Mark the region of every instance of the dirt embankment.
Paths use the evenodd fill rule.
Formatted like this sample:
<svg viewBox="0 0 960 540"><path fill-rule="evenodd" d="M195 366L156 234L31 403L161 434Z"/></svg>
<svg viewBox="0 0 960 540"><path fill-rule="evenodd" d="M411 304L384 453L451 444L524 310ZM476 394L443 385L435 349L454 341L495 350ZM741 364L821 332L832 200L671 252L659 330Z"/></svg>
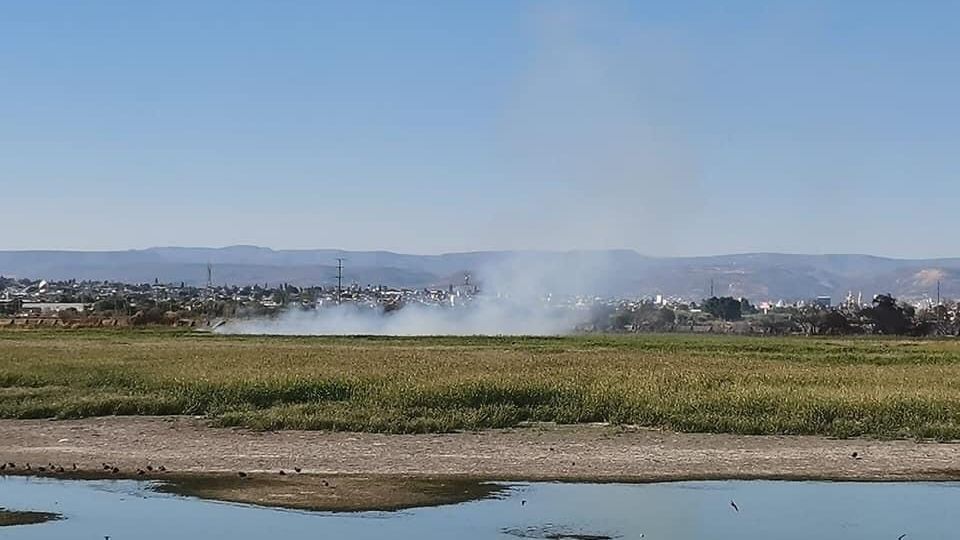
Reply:
<svg viewBox="0 0 960 540"><path fill-rule="evenodd" d="M136 469L144 469L146 478L180 478L181 491L219 499L285 506L342 510L397 508L462 500L490 493L479 487L475 480L575 480L636 482L722 478L865 480L940 480L960 478L960 445L909 441L837 440L818 437L792 437L683 434L602 426L545 426L451 434L401 435L330 432L264 432L209 427L204 420L184 417L106 417L72 421L0 420L0 461L16 463L18 475L29 461L34 475L38 466L63 465L66 474L140 477ZM188 482L200 474L218 481ZM103 472L103 463L119 468L119 473ZM80 472L71 473L75 462Z"/></svg>

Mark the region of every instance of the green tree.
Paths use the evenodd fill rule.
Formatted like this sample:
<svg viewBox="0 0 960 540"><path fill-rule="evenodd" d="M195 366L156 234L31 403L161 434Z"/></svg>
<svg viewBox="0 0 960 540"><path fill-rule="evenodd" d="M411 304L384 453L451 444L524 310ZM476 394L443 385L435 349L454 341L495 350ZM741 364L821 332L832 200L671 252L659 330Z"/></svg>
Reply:
<svg viewBox="0 0 960 540"><path fill-rule="evenodd" d="M876 332L889 335L904 335L910 333L913 329L913 319L914 311L912 307L900 305L892 295L886 294L880 294L873 299L872 306L862 310L860 314L872 323Z"/></svg>
<svg viewBox="0 0 960 540"><path fill-rule="evenodd" d="M734 321L742 319L743 309L743 305L740 300L732 297L711 297L703 302L702 309L715 317L725 321Z"/></svg>
<svg viewBox="0 0 960 540"><path fill-rule="evenodd" d="M853 329L849 321L843 313L835 310L830 310L820 315L819 333L829 335L844 335L852 333Z"/></svg>

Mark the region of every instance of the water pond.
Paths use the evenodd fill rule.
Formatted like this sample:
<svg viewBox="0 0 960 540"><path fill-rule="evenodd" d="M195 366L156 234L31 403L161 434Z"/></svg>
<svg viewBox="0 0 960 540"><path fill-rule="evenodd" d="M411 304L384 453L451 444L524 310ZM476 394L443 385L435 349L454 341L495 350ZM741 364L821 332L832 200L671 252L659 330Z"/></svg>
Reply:
<svg viewBox="0 0 960 540"><path fill-rule="evenodd" d="M528 538L602 540L607 538L757 540L822 538L879 540L960 539L960 483L841 483L819 482L725 481L648 484L571 484L545 483L513 484L502 498L396 512L371 512L344 514L290 511L214 502L153 492L148 483L129 481L73 481L4 476L0 480L0 508L61 513L62 519L41 524L0 527L0 538L122 540L229 538L239 540L285 539L443 539L472 540Z"/></svg>

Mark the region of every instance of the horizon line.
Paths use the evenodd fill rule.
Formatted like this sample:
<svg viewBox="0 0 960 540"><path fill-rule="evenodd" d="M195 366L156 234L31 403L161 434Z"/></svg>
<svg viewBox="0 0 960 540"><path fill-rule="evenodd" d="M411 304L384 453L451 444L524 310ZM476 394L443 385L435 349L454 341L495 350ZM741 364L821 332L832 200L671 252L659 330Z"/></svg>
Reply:
<svg viewBox="0 0 960 540"><path fill-rule="evenodd" d="M233 244L220 246L197 246L179 245L151 246L143 248L109 249L75 249L71 248L35 249L0 249L0 253L57 253L70 254L146 252L160 250L201 250L220 251L241 248L264 250L275 253L280 252L310 252L327 251L349 253L381 253L401 256L434 257L457 255L490 254L560 254L583 253L631 253L645 258L656 259L689 259L758 256L821 257L865 257L890 260L913 261L960 259L960 256L943 256L909 257L852 252L846 253L822 253L775 251L750 251L689 255L655 255L647 254L631 248L592 248L546 249L527 248L513 249L487 249L425 253L405 252L386 249L351 249L328 247L302 248L276 248L251 244Z"/></svg>

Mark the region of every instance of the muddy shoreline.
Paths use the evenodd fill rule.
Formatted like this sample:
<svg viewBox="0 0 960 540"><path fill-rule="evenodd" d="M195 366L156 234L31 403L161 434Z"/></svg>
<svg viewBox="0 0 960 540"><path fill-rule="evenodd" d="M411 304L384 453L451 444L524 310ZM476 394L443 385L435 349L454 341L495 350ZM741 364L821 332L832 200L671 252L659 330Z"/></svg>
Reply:
<svg viewBox="0 0 960 540"><path fill-rule="evenodd" d="M51 521L62 519L61 515L54 513L44 512L11 510L0 507L0 527L7 527L39 524Z"/></svg>
<svg viewBox="0 0 960 540"><path fill-rule="evenodd" d="M125 478L163 480L178 493L230 501L316 510L353 511L448 504L493 495L498 491L486 481L536 481L645 482L722 479L761 479L855 481L936 481L960 479L960 444L791 436L750 436L676 433L605 426L564 426L542 425L513 429L444 434L398 435L363 433L282 431L270 432L210 427L205 419L186 417L107 417L78 420L0 420L0 461L18 465L0 474L33 474L69 478Z"/></svg>

